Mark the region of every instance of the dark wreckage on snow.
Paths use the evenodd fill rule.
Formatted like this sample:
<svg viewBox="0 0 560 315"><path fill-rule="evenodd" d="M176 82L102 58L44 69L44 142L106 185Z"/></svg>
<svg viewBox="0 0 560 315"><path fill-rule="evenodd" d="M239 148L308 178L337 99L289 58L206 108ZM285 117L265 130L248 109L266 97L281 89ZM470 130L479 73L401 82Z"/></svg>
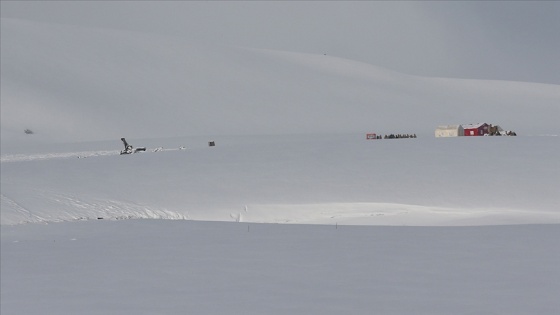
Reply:
<svg viewBox="0 0 560 315"><path fill-rule="evenodd" d="M127 142L125 138L121 138L122 143L123 142L125 149L120 152L121 155L134 153L146 151L146 149L145 147L141 147L133 148L133 146L127 143Z"/></svg>

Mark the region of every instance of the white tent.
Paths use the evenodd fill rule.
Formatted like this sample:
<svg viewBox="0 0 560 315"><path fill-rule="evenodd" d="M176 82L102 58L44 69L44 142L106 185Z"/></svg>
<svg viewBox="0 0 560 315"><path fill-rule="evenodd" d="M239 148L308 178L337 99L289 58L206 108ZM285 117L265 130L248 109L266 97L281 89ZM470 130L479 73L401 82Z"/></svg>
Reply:
<svg viewBox="0 0 560 315"><path fill-rule="evenodd" d="M460 125L441 125L443 126L438 126L435 131L435 137L452 137L463 136L464 134L464 130L462 126Z"/></svg>

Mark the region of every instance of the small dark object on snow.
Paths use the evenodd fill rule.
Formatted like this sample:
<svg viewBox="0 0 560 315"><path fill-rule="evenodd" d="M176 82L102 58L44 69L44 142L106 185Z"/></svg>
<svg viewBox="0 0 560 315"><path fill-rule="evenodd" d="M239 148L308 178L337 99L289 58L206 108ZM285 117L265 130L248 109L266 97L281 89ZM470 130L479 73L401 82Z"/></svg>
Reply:
<svg viewBox="0 0 560 315"><path fill-rule="evenodd" d="M211 147L215 146L215 142L213 141L211 141L208 143L210 147Z"/></svg>
<svg viewBox="0 0 560 315"><path fill-rule="evenodd" d="M132 145L129 145L125 139L126 138L121 138L122 143L123 142L125 149L120 152L121 155L126 154L136 153L142 151L142 152L147 150L146 149L145 147L139 147L135 149L133 149Z"/></svg>
<svg viewBox="0 0 560 315"><path fill-rule="evenodd" d="M34 134L34 132L30 129L26 129L24 130L25 134Z"/></svg>

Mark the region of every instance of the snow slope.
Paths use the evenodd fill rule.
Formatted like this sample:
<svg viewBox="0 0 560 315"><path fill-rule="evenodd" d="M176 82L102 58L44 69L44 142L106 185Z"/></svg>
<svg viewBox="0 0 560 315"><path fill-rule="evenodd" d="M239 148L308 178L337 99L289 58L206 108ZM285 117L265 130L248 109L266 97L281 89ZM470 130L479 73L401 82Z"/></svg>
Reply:
<svg viewBox="0 0 560 315"><path fill-rule="evenodd" d="M372 65L339 58L330 55L260 50L238 47L202 44L146 34L45 24L13 19L2 19L1 76L1 132L3 149L12 142L25 137L22 130L29 128L45 141L86 141L118 139L123 136L150 138L216 134L221 135L250 135L261 134L362 132L372 129L390 132L432 135L435 127L442 124L490 122L525 135L559 134L557 121L560 114L560 88L556 85L516 82L423 78L398 73Z"/></svg>
<svg viewBox="0 0 560 315"><path fill-rule="evenodd" d="M560 151L558 126L560 91L558 85L416 77L332 56L203 45L143 34L42 24L2 18L1 39L0 314L289 314L474 314L559 314L560 258L557 248L560 231ZM438 124L482 122L495 123L518 132L519 137L470 137L435 139L432 132ZM417 139L365 140L365 132L419 134ZM121 156L121 136L135 146L147 146L148 152ZM36 132L32 135L23 134L26 127Z"/></svg>
<svg viewBox="0 0 560 315"><path fill-rule="evenodd" d="M224 46L209 46L146 34L48 24L2 18L2 206L2 224L103 217L182 218L209 220L268 222L450 225L557 222L558 154L556 137L535 137L540 134L557 135L560 104L560 88L556 85L527 83L414 77L366 64L328 56ZM516 131L522 138L433 139L433 128L442 123L462 123L488 121ZM136 146L172 149L184 146L190 149L126 157L117 156L123 135ZM419 139L368 142L363 139L365 132L419 134ZM219 146L209 149L205 143L215 139ZM36 131L32 136L22 132L26 127Z"/></svg>

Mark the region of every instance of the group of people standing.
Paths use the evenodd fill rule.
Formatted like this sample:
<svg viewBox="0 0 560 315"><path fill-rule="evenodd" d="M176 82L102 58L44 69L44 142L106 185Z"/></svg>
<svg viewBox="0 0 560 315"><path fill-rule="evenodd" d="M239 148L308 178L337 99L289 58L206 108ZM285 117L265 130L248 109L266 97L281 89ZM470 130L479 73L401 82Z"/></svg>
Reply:
<svg viewBox="0 0 560 315"><path fill-rule="evenodd" d="M416 134L392 134L388 135L386 135L385 134L384 139L398 139L413 138L417 138Z"/></svg>

